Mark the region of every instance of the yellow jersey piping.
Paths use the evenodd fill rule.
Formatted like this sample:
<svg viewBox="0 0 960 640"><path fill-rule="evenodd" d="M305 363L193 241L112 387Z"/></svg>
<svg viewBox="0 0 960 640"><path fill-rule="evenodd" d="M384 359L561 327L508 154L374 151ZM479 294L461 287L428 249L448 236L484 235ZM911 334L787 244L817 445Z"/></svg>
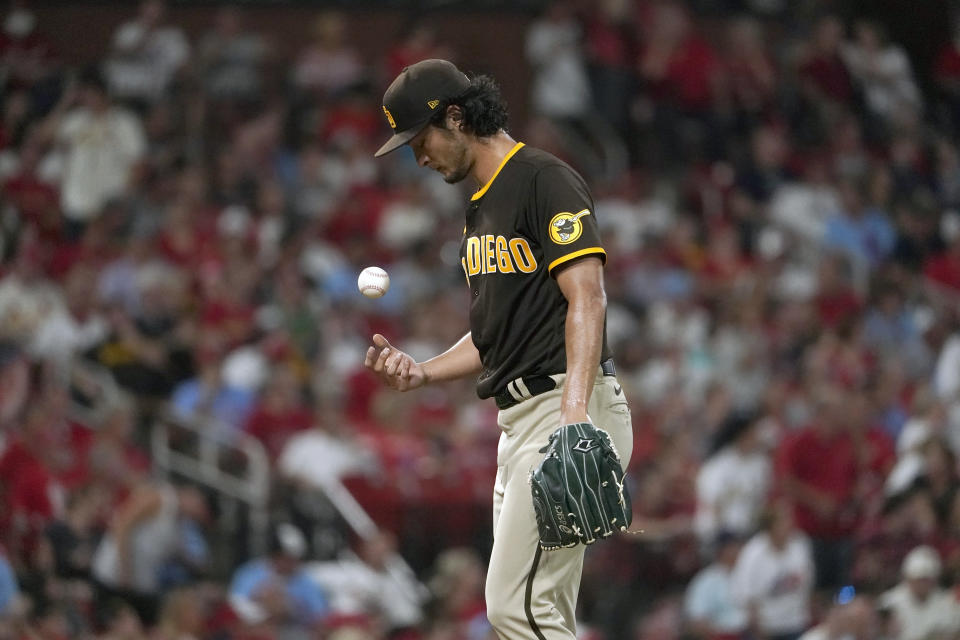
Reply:
<svg viewBox="0 0 960 640"><path fill-rule="evenodd" d="M524 142L518 142L505 156L490 179L471 197L471 201L475 201L483 196L492 184L500 172L508 161L520 148L524 146Z"/></svg>
<svg viewBox="0 0 960 640"><path fill-rule="evenodd" d="M591 254L601 254L605 257L606 255L605 250L601 247L590 247L584 249L578 250L556 259L548 265L548 272L552 272L553 269L561 264L579 257Z"/></svg>

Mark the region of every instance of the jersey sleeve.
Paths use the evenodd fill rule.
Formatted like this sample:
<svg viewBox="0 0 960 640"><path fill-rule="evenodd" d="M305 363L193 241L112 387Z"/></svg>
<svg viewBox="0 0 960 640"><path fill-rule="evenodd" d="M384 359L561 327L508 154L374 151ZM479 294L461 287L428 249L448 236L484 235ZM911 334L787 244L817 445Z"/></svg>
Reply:
<svg viewBox="0 0 960 640"><path fill-rule="evenodd" d="M538 172L535 182L534 221L538 237L550 273L554 274L556 269L572 260L589 255L595 255L605 262L606 254L601 244L599 227L594 214L592 201L587 187L582 178L571 169L563 165L552 165L543 168Z"/></svg>

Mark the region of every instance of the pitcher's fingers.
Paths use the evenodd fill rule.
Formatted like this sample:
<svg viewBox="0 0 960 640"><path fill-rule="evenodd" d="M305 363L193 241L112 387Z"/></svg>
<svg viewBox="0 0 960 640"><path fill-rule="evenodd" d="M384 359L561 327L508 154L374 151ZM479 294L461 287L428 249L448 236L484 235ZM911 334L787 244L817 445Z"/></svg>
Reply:
<svg viewBox="0 0 960 640"><path fill-rule="evenodd" d="M378 347L382 348L384 347L391 348L392 346L386 338L381 334L378 333L373 335L372 339L374 344Z"/></svg>
<svg viewBox="0 0 960 640"><path fill-rule="evenodd" d="M373 370L378 373L382 372L385 362L387 358L391 353L391 349L387 348L383 348L380 353L374 365Z"/></svg>
<svg viewBox="0 0 960 640"><path fill-rule="evenodd" d="M404 353L396 350L393 355L387 361L385 367L385 372L389 375L395 375L398 371L401 364L407 359Z"/></svg>
<svg viewBox="0 0 960 640"><path fill-rule="evenodd" d="M367 349L364 360L364 365L369 368L373 365L375 361L376 351L375 347L372 346Z"/></svg>

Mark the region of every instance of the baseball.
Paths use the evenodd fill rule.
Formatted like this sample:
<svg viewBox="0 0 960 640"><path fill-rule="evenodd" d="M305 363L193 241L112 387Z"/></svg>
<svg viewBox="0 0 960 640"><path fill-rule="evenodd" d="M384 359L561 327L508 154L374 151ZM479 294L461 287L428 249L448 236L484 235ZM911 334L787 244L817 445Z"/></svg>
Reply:
<svg viewBox="0 0 960 640"><path fill-rule="evenodd" d="M385 270L379 267L372 266L363 269L358 278L358 287L360 292L365 296L369 298L377 298L381 297L388 291L390 284L389 276Z"/></svg>

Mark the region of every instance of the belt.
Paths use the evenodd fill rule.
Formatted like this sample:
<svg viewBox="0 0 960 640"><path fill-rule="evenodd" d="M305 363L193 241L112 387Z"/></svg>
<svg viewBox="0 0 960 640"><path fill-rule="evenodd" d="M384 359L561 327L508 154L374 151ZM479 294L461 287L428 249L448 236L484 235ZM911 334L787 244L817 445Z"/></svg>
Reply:
<svg viewBox="0 0 960 640"><path fill-rule="evenodd" d="M545 392L555 389L557 385L553 377L545 376L523 376L508 383L504 389L494 396L497 407L502 410L516 405L523 401ZM612 377L617 375L613 359L609 358L600 363L602 375Z"/></svg>

